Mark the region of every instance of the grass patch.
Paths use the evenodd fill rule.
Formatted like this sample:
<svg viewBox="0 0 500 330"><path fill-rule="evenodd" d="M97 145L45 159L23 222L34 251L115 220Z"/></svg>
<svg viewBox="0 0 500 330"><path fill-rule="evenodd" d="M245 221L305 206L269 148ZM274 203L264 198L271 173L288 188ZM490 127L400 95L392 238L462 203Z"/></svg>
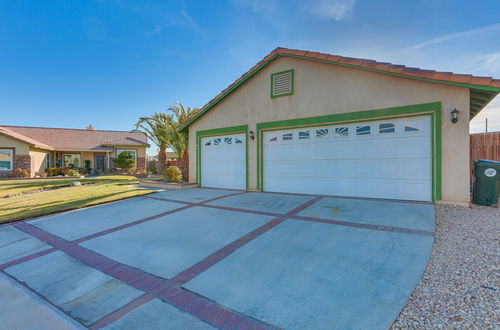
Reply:
<svg viewBox="0 0 500 330"><path fill-rule="evenodd" d="M0 223L9 221L18 220L64 211L85 207L127 198L144 195L154 192L154 191L129 186L119 182L108 183L71 187L48 191L27 195L8 198L0 199Z"/></svg>
<svg viewBox="0 0 500 330"><path fill-rule="evenodd" d="M29 179L7 180L0 180L0 198L8 195L12 195L43 189L68 186L71 181L78 181L84 183L113 183L132 184L139 183L139 181L135 176L115 175L105 175L100 177L82 179L78 178L45 179Z"/></svg>

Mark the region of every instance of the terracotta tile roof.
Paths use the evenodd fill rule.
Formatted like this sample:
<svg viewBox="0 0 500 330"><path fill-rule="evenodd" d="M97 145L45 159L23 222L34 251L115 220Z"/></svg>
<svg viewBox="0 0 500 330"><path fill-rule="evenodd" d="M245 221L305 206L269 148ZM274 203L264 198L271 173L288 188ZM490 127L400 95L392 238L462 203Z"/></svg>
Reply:
<svg viewBox="0 0 500 330"><path fill-rule="evenodd" d="M96 151L107 151L113 149L105 146L118 145L150 146L147 142L147 138L143 133L135 132L100 130L74 129L57 128L14 126L0 126L0 133L22 141L31 145L49 149L61 150Z"/></svg>
<svg viewBox="0 0 500 330"><path fill-rule="evenodd" d="M28 137L10 130L4 127L0 127L0 134L4 135L19 141L24 142L34 147L37 147L45 149L53 150L53 148L40 142Z"/></svg>
<svg viewBox="0 0 500 330"><path fill-rule="evenodd" d="M385 74L396 75L402 77L425 80L433 82L449 84L467 87L473 89L481 90L497 94L500 90L500 79L495 79L491 77L483 77L466 74L458 74L450 72L442 72L409 67L367 59L346 57L330 54L278 47L256 64L248 71L240 77L210 101L189 119L184 122L178 129L182 130L216 104L224 97L231 92L260 69L279 56L286 56L312 60L322 61L334 64L379 72ZM474 109L476 114L482 107Z"/></svg>

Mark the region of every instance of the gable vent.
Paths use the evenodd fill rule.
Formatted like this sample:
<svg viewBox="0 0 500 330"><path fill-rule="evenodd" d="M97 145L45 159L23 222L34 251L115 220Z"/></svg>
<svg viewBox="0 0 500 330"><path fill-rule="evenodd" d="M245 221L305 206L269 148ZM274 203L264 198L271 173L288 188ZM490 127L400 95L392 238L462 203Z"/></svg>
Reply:
<svg viewBox="0 0 500 330"><path fill-rule="evenodd" d="M286 71L280 72L271 75L271 97L275 97L289 95L293 94L293 70Z"/></svg>

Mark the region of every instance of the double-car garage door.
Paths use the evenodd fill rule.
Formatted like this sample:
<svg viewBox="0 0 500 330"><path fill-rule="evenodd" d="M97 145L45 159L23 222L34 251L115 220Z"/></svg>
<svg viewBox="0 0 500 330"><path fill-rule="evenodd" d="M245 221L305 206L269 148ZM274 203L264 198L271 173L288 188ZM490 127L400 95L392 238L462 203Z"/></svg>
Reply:
<svg viewBox="0 0 500 330"><path fill-rule="evenodd" d="M400 119L383 120L351 124L344 124L270 131L263 132L263 187L264 191L396 199L430 201L432 188L432 170L431 121L429 116ZM202 140L202 186L245 189L246 167L245 134L206 138ZM235 143L236 139L241 142Z"/></svg>

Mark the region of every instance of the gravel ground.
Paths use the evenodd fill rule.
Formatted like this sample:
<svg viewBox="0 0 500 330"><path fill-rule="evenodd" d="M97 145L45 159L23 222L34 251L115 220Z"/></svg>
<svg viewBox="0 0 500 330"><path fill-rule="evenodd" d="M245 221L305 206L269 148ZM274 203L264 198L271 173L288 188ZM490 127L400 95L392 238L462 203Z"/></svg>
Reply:
<svg viewBox="0 0 500 330"><path fill-rule="evenodd" d="M437 232L430 262L419 284L393 325L392 329L422 328L429 329L443 328L448 329L500 329L499 299L500 289L499 248L498 244L500 219L500 209L491 207L483 207L475 206L471 208L443 205L436 205L437 217Z"/></svg>

